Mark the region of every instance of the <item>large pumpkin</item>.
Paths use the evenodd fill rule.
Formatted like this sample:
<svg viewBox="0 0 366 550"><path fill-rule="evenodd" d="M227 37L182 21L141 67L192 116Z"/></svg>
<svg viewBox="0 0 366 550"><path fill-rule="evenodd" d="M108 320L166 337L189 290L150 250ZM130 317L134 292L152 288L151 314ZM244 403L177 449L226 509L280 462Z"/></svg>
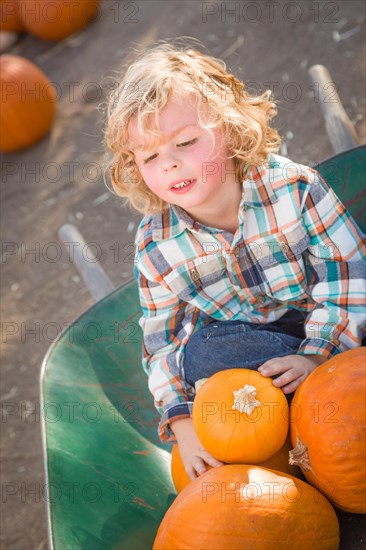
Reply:
<svg viewBox="0 0 366 550"><path fill-rule="evenodd" d="M287 400L282 390L274 386L271 379L263 376L256 371L245 369L228 369L217 373L206 380L197 393L194 401L192 415L195 430L204 448L219 460L226 463L236 463L257 464L266 460L276 453L284 444L289 428L289 414Z"/></svg>
<svg viewBox="0 0 366 550"><path fill-rule="evenodd" d="M290 452L291 462L301 467L307 480L322 491L332 503L342 510L355 513L366 513L366 422L365 407L366 385L366 348L357 348L338 355L315 369L296 391L291 407L290 417L291 425L291 439L295 449Z"/></svg>
<svg viewBox="0 0 366 550"><path fill-rule="evenodd" d="M0 30L2 31L19 32L23 30L23 25L20 18L18 0L0 0Z"/></svg>
<svg viewBox="0 0 366 550"><path fill-rule="evenodd" d="M55 115L57 92L47 77L36 65L22 57L13 55L1 55L0 60L0 80L1 92L0 115L0 151L5 152L12 152L30 146L43 137L49 131Z"/></svg>
<svg viewBox="0 0 366 550"><path fill-rule="evenodd" d="M153 546L154 550L176 550L195 549L226 550L240 549L265 550L272 548L284 550L308 550L312 548L319 550L337 550L339 545L339 527L337 517L334 510L326 498L310 485L289 475L257 466L237 465L225 465L210 470L187 485L177 497L165 515L159 529Z"/></svg>
<svg viewBox="0 0 366 550"><path fill-rule="evenodd" d="M99 7L99 0L84 0L80 1L68 0L19 0L19 7L21 20L24 27L28 31L38 37L47 40L55 41L63 39L72 34L82 29L86 26L97 16Z"/></svg>
<svg viewBox="0 0 366 550"><path fill-rule="evenodd" d="M286 473L298 478L303 478L301 470L299 467L289 464L289 452L291 449L291 443L289 435L284 444L278 452L268 459L257 465L270 469ZM178 444L174 444L172 449L171 472L173 483L178 494L191 481L185 469L179 450ZM213 466L207 465L208 471Z"/></svg>

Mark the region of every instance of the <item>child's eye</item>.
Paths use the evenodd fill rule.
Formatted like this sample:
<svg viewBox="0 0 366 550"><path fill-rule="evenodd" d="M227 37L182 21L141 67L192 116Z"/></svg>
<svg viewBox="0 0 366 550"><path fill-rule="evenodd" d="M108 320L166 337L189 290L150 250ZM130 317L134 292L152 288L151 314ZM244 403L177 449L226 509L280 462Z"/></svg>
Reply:
<svg viewBox="0 0 366 550"><path fill-rule="evenodd" d="M177 147L184 147L192 145L198 141L198 138L194 138L194 139L178 144ZM146 164L153 160L157 157L157 155L156 153L143 160L143 164Z"/></svg>
<svg viewBox="0 0 366 550"><path fill-rule="evenodd" d="M157 154L155 154L151 156L146 159L143 160L143 163L146 164L150 161L157 157Z"/></svg>
<svg viewBox="0 0 366 550"><path fill-rule="evenodd" d="M194 138L194 139L181 143L176 146L180 147L184 147L187 146L192 145L197 142L197 139L199 138Z"/></svg>

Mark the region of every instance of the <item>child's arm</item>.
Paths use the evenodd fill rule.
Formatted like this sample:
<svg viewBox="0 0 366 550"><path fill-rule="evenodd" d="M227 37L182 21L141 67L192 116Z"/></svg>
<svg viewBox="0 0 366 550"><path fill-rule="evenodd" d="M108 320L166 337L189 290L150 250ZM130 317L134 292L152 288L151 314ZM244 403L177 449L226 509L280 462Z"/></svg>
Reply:
<svg viewBox="0 0 366 550"><path fill-rule="evenodd" d="M184 466L191 481L206 471L207 465L218 466L223 464L205 450L199 440L194 428L191 414L193 403L194 388L190 387L181 375L180 361L184 344L192 333L199 319L199 312L194 308L190 307L171 292L164 285L145 276L141 271L145 271L141 262L140 266L136 265L135 274L139 287L140 301L144 315L140 321L140 325L143 329L143 367L149 378L149 388L154 397L155 405L162 417L158 429L161 440L166 441L177 441Z"/></svg>
<svg viewBox="0 0 366 550"><path fill-rule="evenodd" d="M194 428L191 413L193 402L188 393L189 389L187 384L180 374L179 363L179 356L183 346L182 336L186 338L193 332L197 315L187 312L184 316L185 306L178 297L171 294L163 285L155 284L143 277L140 272L138 276L140 292L140 300L144 313L144 317L140 323L144 330L143 366L149 377L149 387L154 397L155 406L162 416L159 426L159 436L164 441L172 441L176 438L185 469L190 479L194 479L206 471L206 465L219 466L223 464L205 450L199 440ZM180 326L179 337L175 328L178 321Z"/></svg>
<svg viewBox="0 0 366 550"><path fill-rule="evenodd" d="M308 288L315 305L305 321L306 338L301 344L297 354L269 360L258 369L265 376L280 375L273 383L282 388L285 393L292 393L300 384L317 366L339 353L361 345L362 333L366 322L365 247L364 236L342 203L317 172L313 171L316 175L315 180L309 187L304 199L302 220L310 238L310 245L305 256L306 271Z"/></svg>
<svg viewBox="0 0 366 550"><path fill-rule="evenodd" d="M193 332L197 318L197 313L186 311L186 305L162 284L157 284L139 273L138 278L140 299L143 315L139 323L143 330L143 355L142 362L143 368L148 376L148 385L154 399L154 404L161 417L158 429L159 436L162 441L173 442L175 438L171 428L171 423L179 418L188 418L192 413L194 390L184 379L180 365L185 342Z"/></svg>
<svg viewBox="0 0 366 550"><path fill-rule="evenodd" d="M187 418L191 416L195 391L184 379L182 366L185 346L190 336L202 321L199 310L185 302L172 292L165 282L161 272L167 268L167 264L153 240L150 220L143 221L136 237L137 253L134 273L139 287L139 296L143 315L139 322L143 332L143 351L142 366L148 377L148 385L154 399L154 404L161 417L158 429L160 440L168 442L175 442L175 436L171 428L171 424L178 419Z"/></svg>
<svg viewBox="0 0 366 550"><path fill-rule="evenodd" d="M184 418L171 423L171 428L175 435L178 443L181 457L186 471L190 479L194 479L206 471L208 465L215 467L223 465L223 463L215 458L207 451L204 448L200 442L194 428L192 418Z"/></svg>

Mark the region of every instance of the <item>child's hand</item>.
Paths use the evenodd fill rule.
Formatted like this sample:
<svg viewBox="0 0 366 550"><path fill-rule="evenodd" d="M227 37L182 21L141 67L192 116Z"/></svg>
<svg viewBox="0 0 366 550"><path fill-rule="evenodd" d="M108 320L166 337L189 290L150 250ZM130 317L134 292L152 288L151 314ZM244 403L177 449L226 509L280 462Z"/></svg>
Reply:
<svg viewBox="0 0 366 550"><path fill-rule="evenodd" d="M275 358L269 360L264 363L258 368L258 372L265 376L274 376L282 374L272 382L277 387L281 387L284 393L286 394L294 392L297 388L317 366L328 360L325 357L320 355L298 355L294 354L283 357Z"/></svg>
<svg viewBox="0 0 366 550"><path fill-rule="evenodd" d="M179 420L177 420L171 424L171 427L176 436L179 447L180 454L187 474L192 481L207 470L207 465L215 467L223 465L223 463L215 458L207 451L204 448L200 442L194 428L193 422L191 418L186 418Z"/></svg>

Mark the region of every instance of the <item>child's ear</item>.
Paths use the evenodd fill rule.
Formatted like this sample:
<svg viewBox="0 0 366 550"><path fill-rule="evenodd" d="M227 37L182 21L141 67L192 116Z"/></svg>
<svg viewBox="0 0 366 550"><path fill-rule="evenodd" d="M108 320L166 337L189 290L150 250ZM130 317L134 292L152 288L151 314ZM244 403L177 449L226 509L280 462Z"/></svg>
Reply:
<svg viewBox="0 0 366 550"><path fill-rule="evenodd" d="M128 171L128 175L129 181L130 186L137 182L140 178L142 179L141 173L140 172L134 159L130 159L126 162L125 167Z"/></svg>

